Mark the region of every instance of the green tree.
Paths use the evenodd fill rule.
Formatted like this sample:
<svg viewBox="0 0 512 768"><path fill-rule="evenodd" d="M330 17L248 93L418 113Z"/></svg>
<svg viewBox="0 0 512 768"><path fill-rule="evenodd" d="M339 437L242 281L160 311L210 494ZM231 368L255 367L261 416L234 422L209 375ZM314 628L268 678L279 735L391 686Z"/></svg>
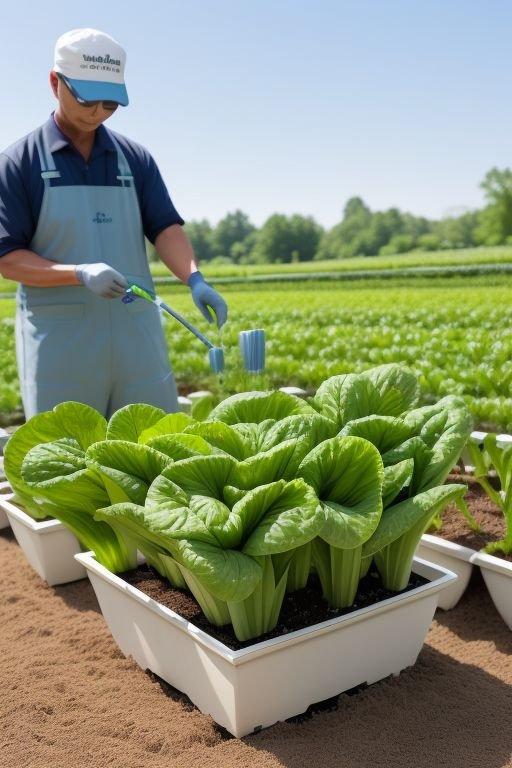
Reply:
<svg viewBox="0 0 512 768"><path fill-rule="evenodd" d="M439 250L441 246L439 238L436 234L430 233L426 233L418 237L416 244L419 249L425 251L434 251Z"/></svg>
<svg viewBox="0 0 512 768"><path fill-rule="evenodd" d="M273 214L264 224L257 236L256 243L253 254L253 260L258 263L290 263L294 261L309 261L313 259L319 245L323 230L312 217L306 217L296 214L289 217L282 214Z"/></svg>
<svg viewBox="0 0 512 768"><path fill-rule="evenodd" d="M420 234L428 232L428 220L415 217L410 214L403 214L396 208L391 208L386 211L373 213L364 203L360 197L350 198L345 207L342 222L326 233L322 240L317 253L316 259L329 259L348 258L362 255L367 256L376 256L395 236L405 236L414 241Z"/></svg>
<svg viewBox="0 0 512 768"><path fill-rule="evenodd" d="M448 217L439 221L431 223L431 232L437 239L439 243L439 248L461 248L475 246L475 230L478 224L479 218L478 212L467 212L458 217Z"/></svg>
<svg viewBox="0 0 512 768"><path fill-rule="evenodd" d="M414 236L407 234L399 234L393 236L388 243L380 249L379 255L391 255L409 252L414 249L415 243Z"/></svg>
<svg viewBox="0 0 512 768"><path fill-rule="evenodd" d="M213 232L212 242L215 256L232 256L231 252L234 245L245 241L247 237L253 233L256 229L250 221L248 216L240 210L236 210L235 212L227 214L217 225Z"/></svg>
<svg viewBox="0 0 512 768"><path fill-rule="evenodd" d="M230 259L232 263L239 264L247 264L254 263L253 253L257 243L258 235L258 230L256 229L248 235L243 241L234 243L231 247L230 254Z"/></svg>
<svg viewBox="0 0 512 768"><path fill-rule="evenodd" d="M488 205L479 213L478 224L475 231L475 238L478 243L493 245L505 243L507 238L512 235L512 171L507 168L500 170L494 166L486 175L480 186L484 191Z"/></svg>
<svg viewBox="0 0 512 768"><path fill-rule="evenodd" d="M372 213L360 197L353 197L348 200L344 208L342 221L326 233L321 241L315 259L329 259L348 258L367 251L367 231L371 223Z"/></svg>
<svg viewBox="0 0 512 768"><path fill-rule="evenodd" d="M214 257L213 234L211 226L207 220L200 221L193 221L186 223L184 229L190 240L196 257L199 262L209 261Z"/></svg>
<svg viewBox="0 0 512 768"><path fill-rule="evenodd" d="M427 234L430 230L430 225L428 220L423 217L417 217L409 213L401 213L400 216L401 219L400 234L406 235L410 235L415 242L421 235Z"/></svg>

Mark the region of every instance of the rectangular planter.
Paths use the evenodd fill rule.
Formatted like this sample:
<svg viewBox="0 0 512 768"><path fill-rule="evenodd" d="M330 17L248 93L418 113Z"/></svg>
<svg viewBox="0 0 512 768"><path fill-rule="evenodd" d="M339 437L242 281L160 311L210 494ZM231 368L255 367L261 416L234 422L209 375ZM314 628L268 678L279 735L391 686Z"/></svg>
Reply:
<svg viewBox="0 0 512 768"><path fill-rule="evenodd" d="M483 577L491 597L497 610L509 628L512 629L512 563L496 556L481 552L476 552L472 559L472 563L480 568Z"/></svg>
<svg viewBox="0 0 512 768"><path fill-rule="evenodd" d="M439 596L438 607L444 610L451 610L459 601L468 585L473 569L472 558L476 551L446 540L436 535L424 534L416 550L416 555L451 571L457 574L458 579L441 592Z"/></svg>
<svg viewBox="0 0 512 768"><path fill-rule="evenodd" d="M473 431L470 435L469 440L473 443L482 446L485 438L490 433L483 431ZM461 460L466 472L471 473L475 470L471 463L471 459L469 455L468 450L464 448L461 455ZM497 446L500 448L505 448L512 444L512 435L501 433L497 435Z"/></svg>
<svg viewBox="0 0 512 768"><path fill-rule="evenodd" d="M85 567L107 624L124 655L133 657L141 668L150 670L187 695L197 707L238 738L305 711L310 704L322 701L363 683L370 684L414 664L421 649L437 605L439 594L458 577L453 573L420 559L415 559L414 571L430 581L425 585L349 614L276 638L256 643L241 650L232 650L98 564L92 552L75 555L77 560Z"/></svg>
<svg viewBox="0 0 512 768"><path fill-rule="evenodd" d="M74 559L74 555L82 551L75 536L58 520L36 521L14 503L12 496L0 496L0 509L6 516L11 526L17 541L33 569L50 585L56 585L78 580L86 577L86 572L82 565Z"/></svg>
<svg viewBox="0 0 512 768"><path fill-rule="evenodd" d="M6 481L0 481L0 498L10 498L12 495L12 490L9 483ZM6 513L1 507L0 510L0 529L8 528L10 524Z"/></svg>

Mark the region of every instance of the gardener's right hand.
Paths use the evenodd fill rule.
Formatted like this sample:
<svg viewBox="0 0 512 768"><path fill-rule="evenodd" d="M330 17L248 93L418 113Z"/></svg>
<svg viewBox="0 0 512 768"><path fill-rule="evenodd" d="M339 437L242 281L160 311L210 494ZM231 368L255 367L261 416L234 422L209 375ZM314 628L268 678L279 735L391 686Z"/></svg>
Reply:
<svg viewBox="0 0 512 768"><path fill-rule="evenodd" d="M75 273L80 283L97 295L104 298L118 298L124 295L129 284L122 274L105 263L92 263L90 264L83 264L75 266Z"/></svg>

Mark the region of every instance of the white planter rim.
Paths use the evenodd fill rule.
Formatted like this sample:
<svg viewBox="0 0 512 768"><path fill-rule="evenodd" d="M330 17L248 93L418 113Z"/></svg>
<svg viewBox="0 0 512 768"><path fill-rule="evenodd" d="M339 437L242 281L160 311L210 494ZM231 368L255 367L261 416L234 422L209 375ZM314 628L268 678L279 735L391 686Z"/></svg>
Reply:
<svg viewBox="0 0 512 768"><path fill-rule="evenodd" d="M501 447L505 447L512 444L512 435L505 433L496 433L497 444ZM470 440L475 443L479 444L483 443L485 437L489 434L495 434L484 431L473 431L470 435Z"/></svg>
<svg viewBox="0 0 512 768"><path fill-rule="evenodd" d="M485 567L496 572L510 575L512 578L512 562L490 554L482 552L475 552L471 560L472 563L481 567Z"/></svg>
<svg viewBox="0 0 512 768"><path fill-rule="evenodd" d="M140 590L113 574L96 561L93 551L75 554L75 559L87 569L93 572L100 578L115 584L138 602L162 617L187 634L192 635L197 642L236 666L276 650L280 645L289 646L302 641L306 637L318 636L328 632L335 626L342 624L346 626L356 622L367 613L374 615L388 610L393 603L402 605L415 599L418 594L424 591L431 592L442 589L449 583L457 579L457 575L449 570L418 557L414 558L414 572L430 581L426 584L350 613L274 638L255 643L248 647L235 651L214 638L170 609L149 597Z"/></svg>
<svg viewBox="0 0 512 768"><path fill-rule="evenodd" d="M477 551L471 548L450 541L438 536L430 534L423 534L421 538L421 543L426 546L436 551L445 553L451 556L466 562L472 562L473 557Z"/></svg>
<svg viewBox="0 0 512 768"><path fill-rule="evenodd" d="M55 529L64 527L60 521L54 519L43 521L37 521L21 509L14 501L14 494L0 497L0 508L4 510L8 517L12 517L18 522L34 532L41 534L52 533Z"/></svg>

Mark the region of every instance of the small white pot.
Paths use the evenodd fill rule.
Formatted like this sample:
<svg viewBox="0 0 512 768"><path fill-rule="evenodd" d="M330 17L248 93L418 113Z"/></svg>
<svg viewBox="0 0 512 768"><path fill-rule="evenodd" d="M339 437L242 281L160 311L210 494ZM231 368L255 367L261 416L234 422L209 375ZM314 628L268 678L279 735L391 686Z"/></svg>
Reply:
<svg viewBox="0 0 512 768"><path fill-rule="evenodd" d="M310 704L325 700L362 683L372 683L414 664L420 651L436 608L439 594L458 577L453 573L420 559L415 559L414 571L430 580L428 584L354 612L277 638L255 643L241 650L232 650L203 631L121 579L96 562L93 552L77 554L75 559L86 568L104 617L115 640L124 654L133 657L142 669L149 669L188 696L196 706L238 738L305 711Z"/></svg>
<svg viewBox="0 0 512 768"><path fill-rule="evenodd" d="M424 534L416 550L418 556L443 567L457 574L458 579L441 592L439 596L438 607L444 610L450 610L457 604L467 588L473 569L472 558L475 553L473 549L456 544L434 535Z"/></svg>
<svg viewBox="0 0 512 768"><path fill-rule="evenodd" d="M75 536L58 520L38 521L29 516L24 510L13 502L13 496L0 496L0 509L6 516L11 526L17 541L34 570L50 585L56 585L78 580L86 577L86 573L82 565L74 559L74 555L82 551Z"/></svg>
<svg viewBox="0 0 512 768"><path fill-rule="evenodd" d="M472 558L472 563L480 568L488 590L497 610L509 628L512 629L512 563L496 556L481 552L476 552Z"/></svg>

